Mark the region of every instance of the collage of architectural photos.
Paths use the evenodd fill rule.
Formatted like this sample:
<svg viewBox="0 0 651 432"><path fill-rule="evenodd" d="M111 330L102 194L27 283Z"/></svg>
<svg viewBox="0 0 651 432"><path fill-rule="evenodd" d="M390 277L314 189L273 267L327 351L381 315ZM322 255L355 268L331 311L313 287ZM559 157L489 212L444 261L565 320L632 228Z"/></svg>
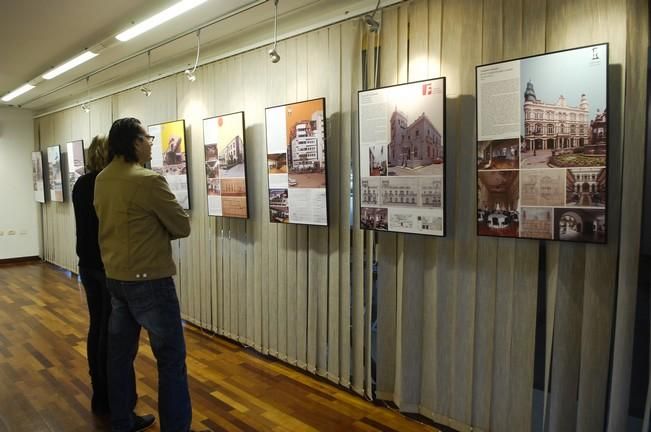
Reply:
<svg viewBox="0 0 651 432"><path fill-rule="evenodd" d="M34 196L36 202L45 203L45 191L44 184L43 165L42 154L39 150L38 152L32 152L32 176Z"/></svg>
<svg viewBox="0 0 651 432"><path fill-rule="evenodd" d="M59 145L47 147L48 185L50 200L54 202L64 202L63 189L62 168L61 153Z"/></svg>
<svg viewBox="0 0 651 432"><path fill-rule="evenodd" d="M208 201L208 215L213 216L220 216L242 218L248 218L245 147L244 133L245 129L244 112L238 112L230 114L204 119L203 123L205 166Z"/></svg>
<svg viewBox="0 0 651 432"><path fill-rule="evenodd" d="M84 144L83 140L76 140L78 141L73 141L66 144L67 154L69 191L72 193L74 185L79 178L86 173L85 165Z"/></svg>
<svg viewBox="0 0 651 432"><path fill-rule="evenodd" d="M441 78L359 92L359 152L361 183L360 188L360 226L365 229L443 236L445 232L444 189L444 160L445 78Z"/></svg>
<svg viewBox="0 0 651 432"><path fill-rule="evenodd" d="M327 226L328 222L325 122L326 120L325 99L321 98L287 105L283 105L266 109L267 160L270 222L289 223Z"/></svg>
<svg viewBox="0 0 651 432"><path fill-rule="evenodd" d="M185 120L178 120L161 124L151 125L148 128L148 133L154 137L152 149L151 169L164 176L178 201L184 209L190 209L186 153Z"/></svg>
<svg viewBox="0 0 651 432"><path fill-rule="evenodd" d="M607 112L607 80L608 46L604 44L477 67L477 112L478 130L477 153L477 230L480 235L602 243L606 242L608 121Z"/></svg>

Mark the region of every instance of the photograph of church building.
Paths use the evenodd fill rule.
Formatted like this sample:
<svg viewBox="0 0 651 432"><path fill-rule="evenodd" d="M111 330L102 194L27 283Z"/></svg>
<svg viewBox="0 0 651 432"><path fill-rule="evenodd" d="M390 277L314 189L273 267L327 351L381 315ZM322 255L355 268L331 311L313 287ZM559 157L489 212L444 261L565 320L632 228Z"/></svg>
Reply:
<svg viewBox="0 0 651 432"><path fill-rule="evenodd" d="M405 114L399 111L396 107L390 119L390 128L391 138L388 147L388 162L390 175L420 175L439 174L435 168L420 171L424 167L442 163L444 155L441 134L426 114L422 112L411 124Z"/></svg>

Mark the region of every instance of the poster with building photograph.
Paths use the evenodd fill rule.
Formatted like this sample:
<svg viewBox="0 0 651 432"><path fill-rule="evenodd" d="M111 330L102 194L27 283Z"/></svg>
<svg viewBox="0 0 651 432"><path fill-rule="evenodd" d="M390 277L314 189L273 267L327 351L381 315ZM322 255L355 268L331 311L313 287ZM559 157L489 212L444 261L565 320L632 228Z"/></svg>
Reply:
<svg viewBox="0 0 651 432"><path fill-rule="evenodd" d="M154 137L152 148L152 153L151 168L158 173L164 176L168 183L170 188L180 205L185 209L190 209L187 162L186 155L185 123L184 119L170 122L148 126L148 133Z"/></svg>
<svg viewBox="0 0 651 432"><path fill-rule="evenodd" d="M48 186L50 200L54 202L64 202L63 190L62 167L60 145L53 146L47 148Z"/></svg>
<svg viewBox="0 0 651 432"><path fill-rule="evenodd" d="M33 185L34 195L36 202L45 203L45 190L44 185L43 166L42 155L40 151L38 152L32 152L32 171Z"/></svg>
<svg viewBox="0 0 651 432"><path fill-rule="evenodd" d="M78 141L73 141L66 144L67 152L67 165L68 173L69 191L71 192L78 178L85 174L85 161L83 140L76 140Z"/></svg>
<svg viewBox="0 0 651 432"><path fill-rule="evenodd" d="M328 226L326 144L326 122L325 99L321 98L307 101L273 107L266 109L266 127L267 161L270 221L280 223L316 225Z"/></svg>
<svg viewBox="0 0 651 432"><path fill-rule="evenodd" d="M360 226L365 229L441 236L445 235L445 151L445 78L438 78L359 92L359 139L360 183Z"/></svg>
<svg viewBox="0 0 651 432"><path fill-rule="evenodd" d="M205 168L207 182L208 200L208 215L213 216L219 216L241 218L248 218L247 196L245 134L244 111L230 114L208 118L203 120Z"/></svg>
<svg viewBox="0 0 651 432"><path fill-rule="evenodd" d="M603 243L607 241L608 89L608 44L600 44L481 66L476 69L477 91L477 230L479 235Z"/></svg>

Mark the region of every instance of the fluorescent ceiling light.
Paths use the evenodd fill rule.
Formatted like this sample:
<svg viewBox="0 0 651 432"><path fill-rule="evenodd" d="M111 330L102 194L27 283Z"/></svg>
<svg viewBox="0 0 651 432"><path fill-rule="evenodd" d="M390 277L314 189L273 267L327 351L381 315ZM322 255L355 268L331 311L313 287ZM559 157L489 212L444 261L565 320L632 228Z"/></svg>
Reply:
<svg viewBox="0 0 651 432"><path fill-rule="evenodd" d="M42 75L43 78L47 80L54 78L75 67L97 56L97 54L90 51L85 51L85 52L69 61L65 63Z"/></svg>
<svg viewBox="0 0 651 432"><path fill-rule="evenodd" d="M124 42L129 40L176 17L193 8L205 2L207 0L183 0L147 19L135 25L116 36L117 39Z"/></svg>
<svg viewBox="0 0 651 432"><path fill-rule="evenodd" d="M24 85L6 95L2 98L2 101L7 102L8 102L17 97L33 89L35 86L28 84L24 84Z"/></svg>

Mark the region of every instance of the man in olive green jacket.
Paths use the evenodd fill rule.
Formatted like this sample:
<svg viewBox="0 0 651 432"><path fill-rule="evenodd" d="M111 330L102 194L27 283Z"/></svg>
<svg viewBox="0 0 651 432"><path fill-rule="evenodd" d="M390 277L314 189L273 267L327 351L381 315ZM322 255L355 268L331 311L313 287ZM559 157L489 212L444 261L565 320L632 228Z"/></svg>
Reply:
<svg viewBox="0 0 651 432"><path fill-rule="evenodd" d="M152 139L137 119L125 118L114 121L108 139L110 164L97 176L94 203L99 221L99 243L107 277L107 286L112 296L112 309L109 327L109 393L112 427L113 432L142 431L155 422L153 415L138 416L133 413L136 403L136 385L133 364L137 351L141 326L148 331L153 352L157 360L159 375L159 413L162 431L188 432L191 421L191 405L187 381L185 344L179 305L172 276L177 272L172 256L170 241L190 235L189 218L175 198L163 176L141 166L151 160Z"/></svg>

